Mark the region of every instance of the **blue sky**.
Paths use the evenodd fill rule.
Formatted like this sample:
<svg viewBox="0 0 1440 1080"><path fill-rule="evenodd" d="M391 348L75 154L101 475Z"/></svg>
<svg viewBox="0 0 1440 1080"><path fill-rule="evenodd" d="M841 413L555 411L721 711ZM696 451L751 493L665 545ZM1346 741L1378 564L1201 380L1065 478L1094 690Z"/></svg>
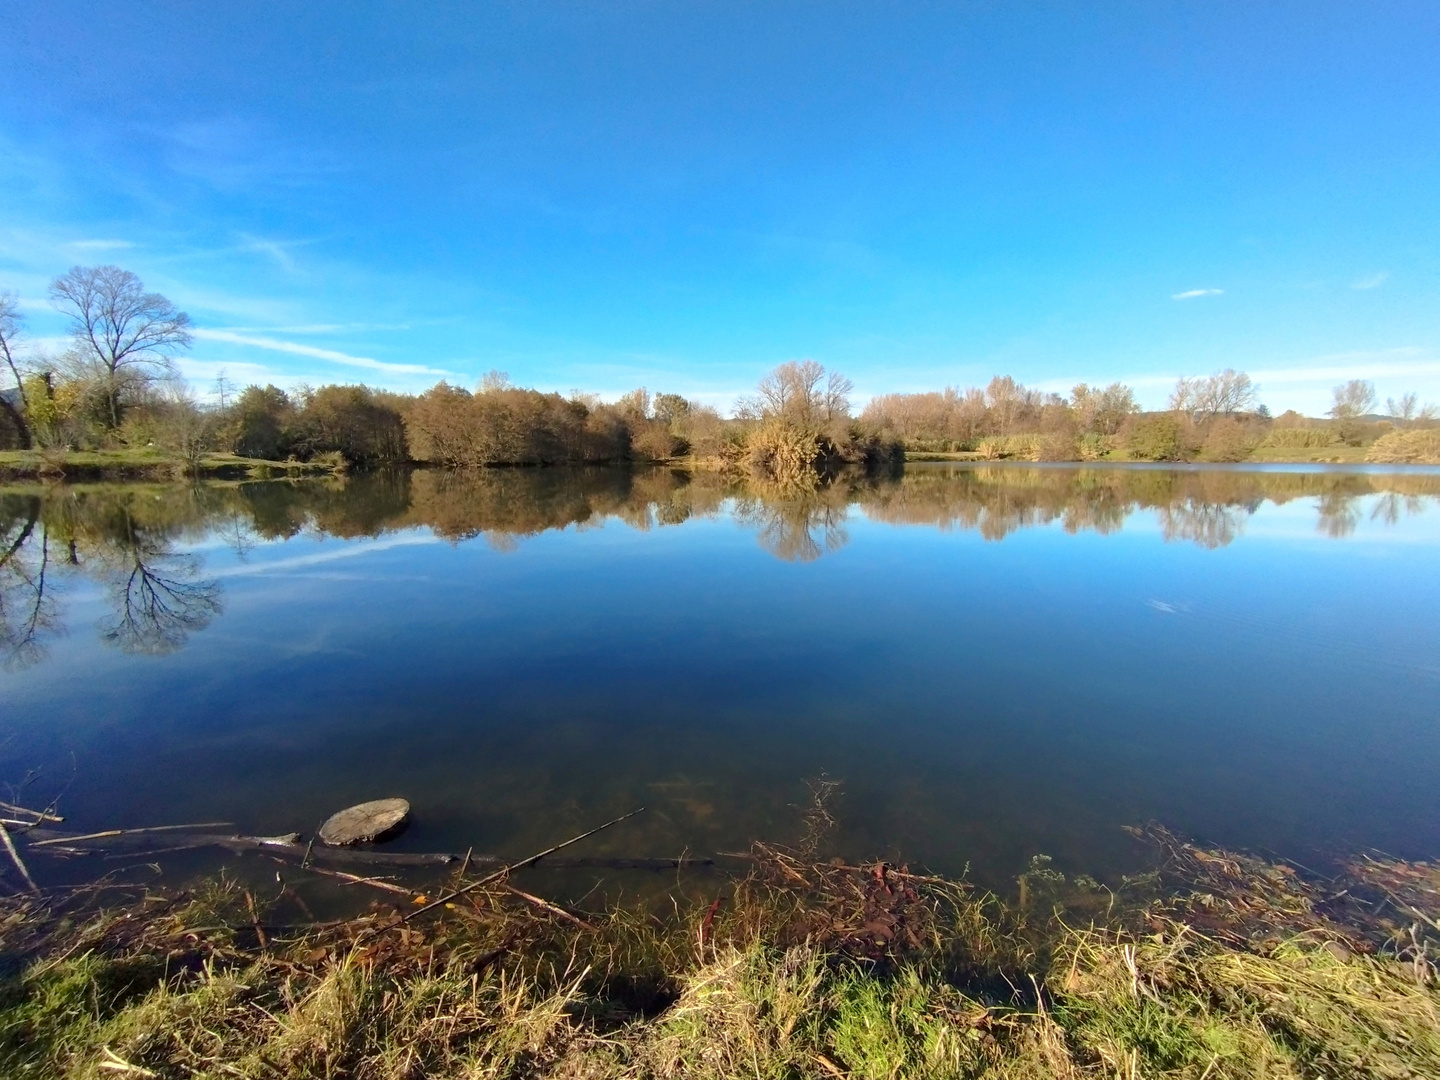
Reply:
<svg viewBox="0 0 1440 1080"><path fill-rule="evenodd" d="M0 288L18 289L39 339L62 329L44 299L47 281L76 263L118 262L188 309L200 330L183 369L201 390L221 367L236 381L355 381L416 391L443 377L469 386L492 367L546 390L675 390L725 407L776 362L811 356L852 376L860 394L982 383L999 371L1048 388L1123 378L1158 405L1176 376L1236 366L1254 374L1271 409L1324 410L1332 384L1350 376L1374 378L1382 397L1412 389L1440 403L1440 4L1416 3L826 3L165 4L50 1L0 10Z"/></svg>

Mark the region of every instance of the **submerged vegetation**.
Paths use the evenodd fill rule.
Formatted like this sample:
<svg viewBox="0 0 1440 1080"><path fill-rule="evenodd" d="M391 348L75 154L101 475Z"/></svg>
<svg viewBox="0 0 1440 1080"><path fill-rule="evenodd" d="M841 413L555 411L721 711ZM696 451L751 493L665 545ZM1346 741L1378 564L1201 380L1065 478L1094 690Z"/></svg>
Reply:
<svg viewBox="0 0 1440 1080"><path fill-rule="evenodd" d="M1282 863L1192 845L1154 826L1135 833L1158 852L1155 871L1106 886L1084 876L1068 879L1037 856L1009 899L888 863L853 865L824 855L817 832L793 849L757 843L742 860L748 871L681 878L647 898L568 908L497 880L417 918L421 896L388 884L387 901L353 917L318 923L304 897L318 882L295 867L264 891L227 877L167 891L117 871L95 886L3 901L0 911L0 1063L6 1076L87 1077L803 1077L1289 1077L1422 1078L1440 1074L1440 866L1377 858L1350 859L1328 880Z"/></svg>

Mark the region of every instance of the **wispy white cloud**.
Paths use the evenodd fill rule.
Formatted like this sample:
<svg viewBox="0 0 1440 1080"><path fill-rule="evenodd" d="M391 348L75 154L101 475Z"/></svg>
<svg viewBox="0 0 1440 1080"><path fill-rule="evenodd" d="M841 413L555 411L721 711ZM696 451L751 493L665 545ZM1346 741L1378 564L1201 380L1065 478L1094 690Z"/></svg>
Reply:
<svg viewBox="0 0 1440 1080"><path fill-rule="evenodd" d="M396 374L442 375L453 374L446 370L411 364L397 364L318 347L266 337L259 337L206 328L198 328L193 331L194 337L204 340L234 344L323 360L338 364Z"/></svg>
<svg viewBox="0 0 1440 1080"><path fill-rule="evenodd" d="M244 334L260 334L271 333L304 334L364 333L379 331L404 331L412 329L411 324L405 323L384 324L376 323L315 323L309 324L266 326L237 326L217 327L213 330Z"/></svg>
<svg viewBox="0 0 1440 1080"><path fill-rule="evenodd" d="M1328 386L1336 382L1356 378L1372 379L1440 376L1440 357L1422 347L1408 346L1389 349L1369 350L1320 355L1291 367L1255 368L1241 361L1231 365L1245 371L1263 389L1273 385L1314 383ZM1151 373L1092 376L1084 379L1073 377L1040 381L1035 384L1039 389L1065 393L1080 380L1099 386L1116 380L1137 389L1173 387L1178 373ZM1209 373L1200 369L1185 372L1191 374Z"/></svg>
<svg viewBox="0 0 1440 1080"><path fill-rule="evenodd" d="M298 273L297 264L287 249L288 245L269 239L242 234L240 250L263 254L273 260L281 269L290 274Z"/></svg>
<svg viewBox="0 0 1440 1080"><path fill-rule="evenodd" d="M1360 279L1352 283L1351 288L1358 290L1368 290L1376 288L1382 285L1387 280L1389 276L1388 272L1382 271Z"/></svg>
<svg viewBox="0 0 1440 1080"><path fill-rule="evenodd" d="M65 243L64 247L81 251L103 251L129 249L136 246L133 242L120 239L107 239L97 238L72 241Z"/></svg>
<svg viewBox="0 0 1440 1080"><path fill-rule="evenodd" d="M176 366L182 376L193 383L200 383L199 390L206 391L206 385L222 374L234 382L275 382L286 376L262 364L244 361L221 361L183 356L176 359Z"/></svg>
<svg viewBox="0 0 1440 1080"><path fill-rule="evenodd" d="M1307 364L1296 367L1249 371L1252 376L1260 384L1327 382L1357 378L1372 379L1398 377L1419 377L1440 375L1440 359L1415 346L1386 350L1332 354L1316 358Z"/></svg>
<svg viewBox="0 0 1440 1080"><path fill-rule="evenodd" d="M1208 296L1220 295L1224 293L1224 289L1214 288L1198 288L1172 294L1172 299L1177 300L1185 300L1198 298Z"/></svg>
<svg viewBox="0 0 1440 1080"><path fill-rule="evenodd" d="M429 533L411 532L370 541L350 541L341 547L315 553L214 569L207 574L213 578L260 575L311 567L346 559L355 558L400 547L439 544L444 542L440 537Z"/></svg>

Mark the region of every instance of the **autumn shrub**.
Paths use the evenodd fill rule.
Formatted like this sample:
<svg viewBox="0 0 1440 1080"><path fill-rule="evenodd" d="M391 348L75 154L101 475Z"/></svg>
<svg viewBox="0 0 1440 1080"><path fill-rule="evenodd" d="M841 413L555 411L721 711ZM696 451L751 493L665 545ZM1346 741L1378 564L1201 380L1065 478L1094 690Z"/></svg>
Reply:
<svg viewBox="0 0 1440 1080"><path fill-rule="evenodd" d="M1286 427L1274 426L1268 433L1260 445L1264 448L1287 449L1305 449L1320 448L1335 445L1339 442L1333 430L1328 427Z"/></svg>
<svg viewBox="0 0 1440 1080"><path fill-rule="evenodd" d="M1423 429L1406 431L1394 431L1379 438L1367 451L1366 462L1378 463L1440 464L1440 429Z"/></svg>
<svg viewBox="0 0 1440 1080"><path fill-rule="evenodd" d="M1202 443L1202 453L1206 460L1217 462L1239 462L1249 457L1255 447L1250 435L1243 424L1232 418L1219 418L1211 423Z"/></svg>
<svg viewBox="0 0 1440 1080"><path fill-rule="evenodd" d="M1081 460L1080 438L1074 431L1058 430L1044 435L1038 442L1035 460L1049 462L1065 462Z"/></svg>

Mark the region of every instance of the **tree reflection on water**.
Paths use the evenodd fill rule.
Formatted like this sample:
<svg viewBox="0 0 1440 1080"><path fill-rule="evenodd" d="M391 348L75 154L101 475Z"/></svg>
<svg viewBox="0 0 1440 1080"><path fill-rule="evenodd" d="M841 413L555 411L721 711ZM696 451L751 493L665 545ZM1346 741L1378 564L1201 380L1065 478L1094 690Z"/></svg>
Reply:
<svg viewBox="0 0 1440 1080"><path fill-rule="evenodd" d="M178 649L222 612L221 585L206 575L199 542L222 543L244 561L255 546L304 534L345 538L371 537L419 527L455 544L482 537L502 552L546 530L593 527L614 520L643 531L725 516L754 532L761 548L783 561L811 562L847 545L852 514L880 523L973 531L996 542L1020 530L1055 525L1069 532L1117 533L1137 511L1153 510L1164 540L1215 549L1234 543L1261 505L1309 500L1319 534L1339 540L1352 535L1363 521L1389 528L1440 499L1440 473L1320 472L985 466L914 468L885 475L844 474L824 485L780 486L718 475L665 469L505 469L372 474L340 479L187 485L120 484L0 490L0 656L8 668L24 667L46 659L49 642L65 632L61 602L71 582L82 578L102 585L107 610L97 624L101 641L127 652L158 656Z"/></svg>

